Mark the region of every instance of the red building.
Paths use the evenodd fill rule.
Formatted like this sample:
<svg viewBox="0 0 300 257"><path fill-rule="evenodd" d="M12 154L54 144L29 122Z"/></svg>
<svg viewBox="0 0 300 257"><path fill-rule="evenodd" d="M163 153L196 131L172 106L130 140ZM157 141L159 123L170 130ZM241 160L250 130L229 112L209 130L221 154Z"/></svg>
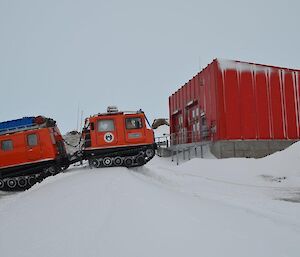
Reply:
<svg viewBox="0 0 300 257"><path fill-rule="evenodd" d="M240 156L259 157L284 148L300 138L300 116L299 112L300 106L300 70L290 69L264 65L237 61L215 59L215 60L169 97L170 125L170 130L172 134L172 144L182 144L210 140L214 142L213 147L217 156L222 157ZM222 147L228 149L223 151Z"/></svg>

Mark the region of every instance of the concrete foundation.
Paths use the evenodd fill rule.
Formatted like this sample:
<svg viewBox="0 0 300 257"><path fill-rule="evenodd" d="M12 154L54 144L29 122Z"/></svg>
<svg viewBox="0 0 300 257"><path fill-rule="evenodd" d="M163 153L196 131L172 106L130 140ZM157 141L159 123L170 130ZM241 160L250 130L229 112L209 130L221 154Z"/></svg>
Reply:
<svg viewBox="0 0 300 257"><path fill-rule="evenodd" d="M264 157L275 152L283 150L298 141L296 140L225 140L223 141L212 142L210 148L211 152L218 158L244 157L253 158L259 158Z"/></svg>
<svg viewBox="0 0 300 257"><path fill-rule="evenodd" d="M156 152L157 155L161 157L170 157L172 155L172 151L168 148L159 147Z"/></svg>

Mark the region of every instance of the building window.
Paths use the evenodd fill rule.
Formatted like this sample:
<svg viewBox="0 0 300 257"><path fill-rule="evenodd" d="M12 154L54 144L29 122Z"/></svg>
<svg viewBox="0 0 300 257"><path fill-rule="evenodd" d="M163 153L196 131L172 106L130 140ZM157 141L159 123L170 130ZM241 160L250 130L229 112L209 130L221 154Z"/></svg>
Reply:
<svg viewBox="0 0 300 257"><path fill-rule="evenodd" d="M4 151L9 151L13 150L13 144L12 140L5 140L1 142L1 149Z"/></svg>
<svg viewBox="0 0 300 257"><path fill-rule="evenodd" d="M113 131L115 130L114 121L115 120L110 119L108 120L99 120L98 123L98 132L104 132Z"/></svg>
<svg viewBox="0 0 300 257"><path fill-rule="evenodd" d="M38 144L37 135L35 134L31 134L27 135L27 145L31 147L39 145Z"/></svg>
<svg viewBox="0 0 300 257"><path fill-rule="evenodd" d="M142 128L142 122L141 118L137 117L135 118L126 118L126 129L138 129Z"/></svg>

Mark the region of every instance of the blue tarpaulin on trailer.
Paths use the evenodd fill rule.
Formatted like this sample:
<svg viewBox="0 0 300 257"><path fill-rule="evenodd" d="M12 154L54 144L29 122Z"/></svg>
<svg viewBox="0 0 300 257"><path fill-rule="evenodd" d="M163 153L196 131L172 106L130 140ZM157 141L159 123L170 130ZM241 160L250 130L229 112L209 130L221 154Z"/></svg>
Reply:
<svg viewBox="0 0 300 257"><path fill-rule="evenodd" d="M1 122L0 123L0 132L2 131L6 131L13 130L18 128L22 128L29 127L35 124L34 119L36 118L34 117L25 117L23 118L9 121Z"/></svg>

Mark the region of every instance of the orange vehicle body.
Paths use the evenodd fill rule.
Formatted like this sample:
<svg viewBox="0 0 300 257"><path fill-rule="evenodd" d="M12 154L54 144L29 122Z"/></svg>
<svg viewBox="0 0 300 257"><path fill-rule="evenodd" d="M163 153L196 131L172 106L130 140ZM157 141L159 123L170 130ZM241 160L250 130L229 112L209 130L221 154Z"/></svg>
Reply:
<svg viewBox="0 0 300 257"><path fill-rule="evenodd" d="M51 172L55 173L63 166L67 163L67 155L61 134L54 121L40 116L43 122L39 124L33 124L26 128L17 129L0 134L0 187L3 187L7 182L10 188L14 188L20 179L20 184L25 187L28 183L29 176L34 175L34 179L42 173L44 177L51 166Z"/></svg>
<svg viewBox="0 0 300 257"><path fill-rule="evenodd" d="M90 131L91 137L91 146L85 148L86 150L99 149L104 148L123 147L137 145L153 144L154 140L154 135L152 129L147 128L145 121L144 115L143 113L137 114L131 114L115 113L117 114L100 115L94 116L88 119L90 123L94 123L95 129ZM113 120L114 124L114 130L104 131L99 131L97 124L102 120ZM141 128L126 128L126 120L132 118L141 118ZM112 140L108 140L104 136L112 134Z"/></svg>
<svg viewBox="0 0 300 257"><path fill-rule="evenodd" d="M13 150L5 151L0 148L0 170L6 168L14 166L29 164L40 162L56 160L60 155L55 143L63 139L57 130L57 128L42 128L40 129L24 131L12 134L0 135L0 141L12 140L13 146ZM32 146L28 145L27 138L30 135L37 135L37 144Z"/></svg>
<svg viewBox="0 0 300 257"><path fill-rule="evenodd" d="M84 145L83 149L85 158L89 160L95 156L103 158L112 158L117 156L125 161L125 166L138 166L142 165L152 158L156 148L153 131L150 127L147 127L147 120L144 113L141 111L128 113L115 111L116 112L109 112L95 115L86 119L86 128L83 134L84 138ZM139 165L130 164L130 160L126 160L129 158L134 162L136 157L142 155L146 150L149 158L144 154L145 159L143 163L142 157L139 157ZM113 160L110 162L104 163L104 166L113 166ZM120 166L122 162L119 160L115 165Z"/></svg>

